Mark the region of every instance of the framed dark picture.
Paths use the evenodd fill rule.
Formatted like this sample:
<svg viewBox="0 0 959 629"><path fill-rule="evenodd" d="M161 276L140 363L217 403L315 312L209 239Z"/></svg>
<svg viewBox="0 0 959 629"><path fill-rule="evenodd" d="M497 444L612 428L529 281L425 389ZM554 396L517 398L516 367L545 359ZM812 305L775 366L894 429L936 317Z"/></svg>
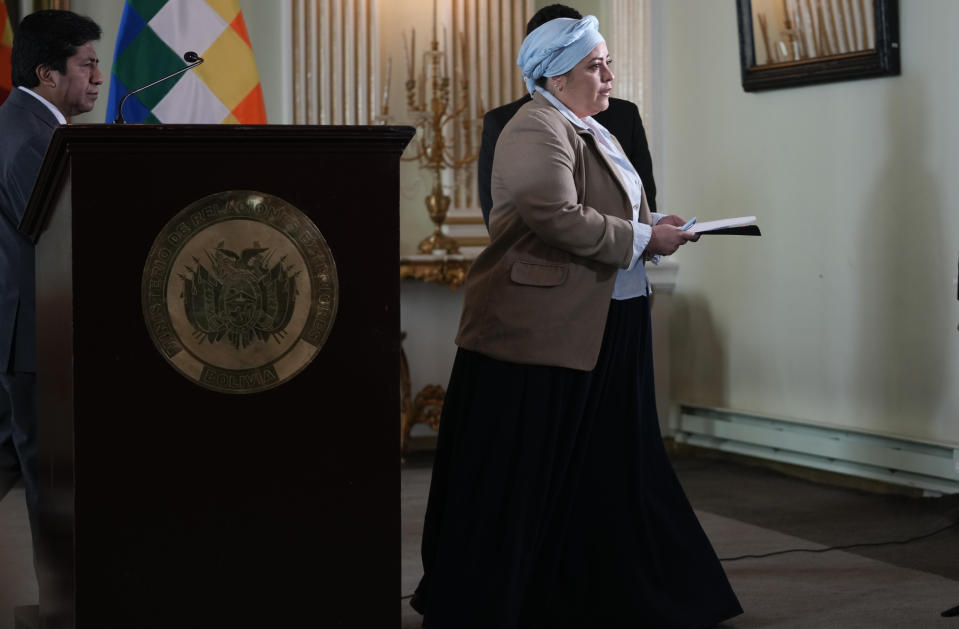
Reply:
<svg viewBox="0 0 959 629"><path fill-rule="evenodd" d="M854 79L900 74L898 14L898 0L737 0L742 82L745 92Z"/></svg>

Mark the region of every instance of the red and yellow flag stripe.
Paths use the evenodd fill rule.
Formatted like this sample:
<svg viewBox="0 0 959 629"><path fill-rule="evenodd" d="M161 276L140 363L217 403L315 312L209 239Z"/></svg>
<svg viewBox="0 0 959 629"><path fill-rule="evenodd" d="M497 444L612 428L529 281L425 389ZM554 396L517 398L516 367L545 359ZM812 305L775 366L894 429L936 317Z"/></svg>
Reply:
<svg viewBox="0 0 959 629"><path fill-rule="evenodd" d="M4 101L12 89L11 58L13 39L13 30L6 7L5 1L0 0L0 104Z"/></svg>

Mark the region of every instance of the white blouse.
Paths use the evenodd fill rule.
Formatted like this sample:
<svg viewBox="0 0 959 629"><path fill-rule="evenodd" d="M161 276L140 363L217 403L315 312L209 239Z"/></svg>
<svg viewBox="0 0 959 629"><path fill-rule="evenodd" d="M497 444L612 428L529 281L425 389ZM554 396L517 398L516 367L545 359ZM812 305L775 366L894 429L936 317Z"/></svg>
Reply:
<svg viewBox="0 0 959 629"><path fill-rule="evenodd" d="M652 292L642 261L642 255L652 235L652 226L639 222L638 217L642 199L642 182L638 174L626 156L612 140L610 132L591 117L579 118L560 101L546 90L538 86L537 90L555 107L576 126L590 132L618 170L632 205L633 243L633 254L628 268L618 270L612 299L623 300L647 295ZM665 215L653 212L651 215L654 226ZM658 254L650 260L655 264L659 262Z"/></svg>

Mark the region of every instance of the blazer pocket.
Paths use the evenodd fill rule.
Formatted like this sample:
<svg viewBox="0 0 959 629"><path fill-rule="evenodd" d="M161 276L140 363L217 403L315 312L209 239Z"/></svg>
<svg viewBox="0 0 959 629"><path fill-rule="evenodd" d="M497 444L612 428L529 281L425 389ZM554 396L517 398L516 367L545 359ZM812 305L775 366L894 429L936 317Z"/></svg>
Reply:
<svg viewBox="0 0 959 629"><path fill-rule="evenodd" d="M568 275L568 264L551 264L517 261L511 267L510 277L513 282L524 285L546 287L562 285L566 280Z"/></svg>

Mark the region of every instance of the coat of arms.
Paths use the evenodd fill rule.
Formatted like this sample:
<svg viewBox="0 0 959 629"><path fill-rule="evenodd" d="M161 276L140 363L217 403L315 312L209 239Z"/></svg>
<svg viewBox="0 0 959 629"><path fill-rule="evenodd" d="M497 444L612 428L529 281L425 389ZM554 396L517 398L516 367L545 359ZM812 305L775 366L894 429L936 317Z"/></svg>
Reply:
<svg viewBox="0 0 959 629"><path fill-rule="evenodd" d="M206 251L210 269L194 256L194 266L186 266L189 275L179 274L183 281L182 297L187 318L197 339L215 343L224 339L237 349L243 349L256 339L263 342L270 340L280 341L291 318L297 293L295 280L300 271L292 272L291 266L285 266L285 255L273 264L271 259L273 252L254 242L252 247L241 250L239 254L226 248L222 242L212 251Z"/></svg>
<svg viewBox="0 0 959 629"><path fill-rule="evenodd" d="M274 388L296 376L319 354L333 326L338 306L338 278L332 253L319 229L306 214L278 197L255 191L227 191L204 197L175 214L156 237L144 268L142 282L142 307L149 334L159 352L175 370L201 386L221 393L248 394Z"/></svg>

